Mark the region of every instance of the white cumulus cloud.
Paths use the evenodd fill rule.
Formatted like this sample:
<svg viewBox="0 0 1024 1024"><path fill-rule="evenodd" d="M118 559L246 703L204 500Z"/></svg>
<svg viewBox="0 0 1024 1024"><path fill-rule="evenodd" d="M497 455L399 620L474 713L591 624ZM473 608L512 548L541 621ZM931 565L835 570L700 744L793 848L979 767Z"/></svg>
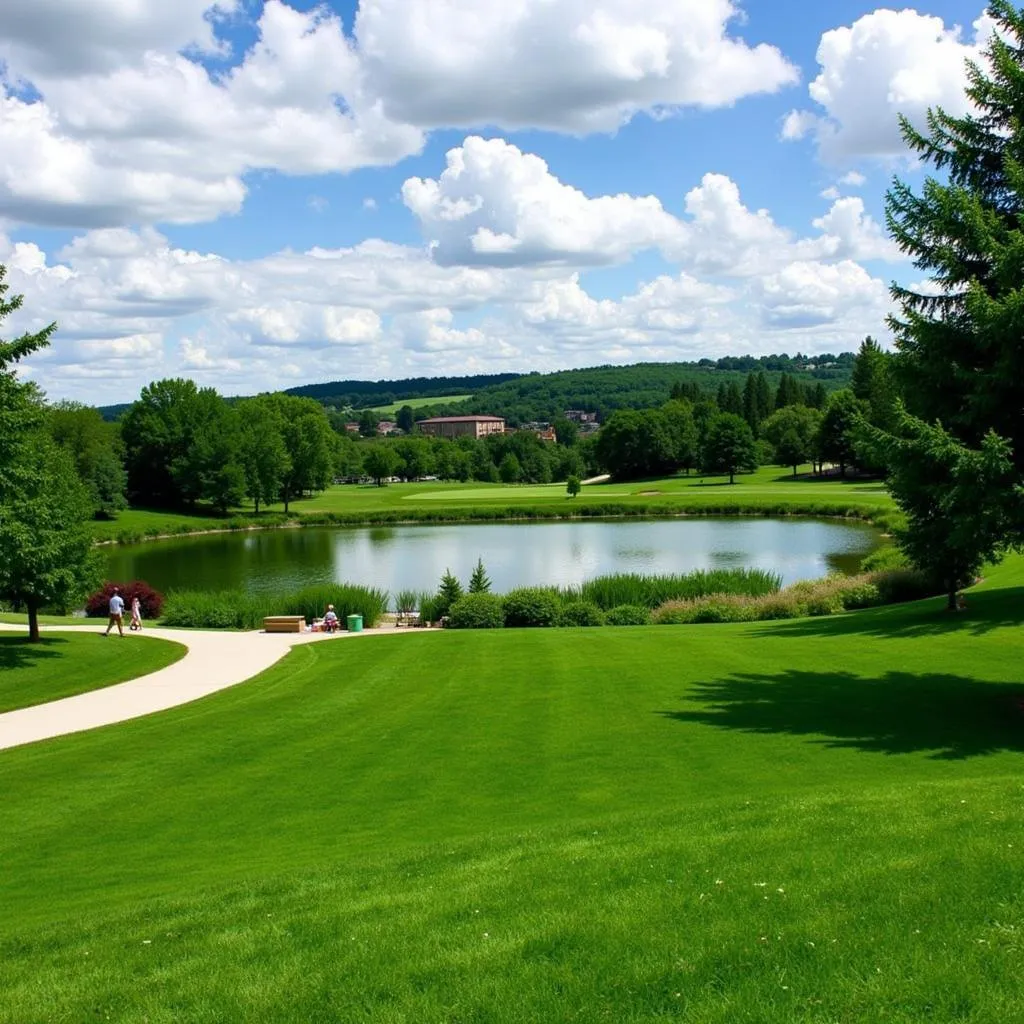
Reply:
<svg viewBox="0 0 1024 1024"><path fill-rule="evenodd" d="M355 29L371 89L382 98L389 117L423 126L470 127L489 124L510 129L541 127L580 133L613 130L640 111L657 112L679 107L721 107L755 93L773 92L797 81L798 73L777 48L764 44L750 46L729 31L740 10L729 0L517 0L486 4L473 0L361 0Z"/></svg>
<svg viewBox="0 0 1024 1024"><path fill-rule="evenodd" d="M782 137L791 141L813 133L824 157L832 162L861 157L889 158L906 153L897 118L901 113L920 128L929 107L941 107L955 116L967 112L970 105L965 93L967 59L980 60L993 25L987 16L978 17L969 40L960 26L947 27L941 18L909 10L879 9L858 19L855 23L824 32L817 53L819 73L809 86L809 94L818 109L793 111L784 122Z"/></svg>

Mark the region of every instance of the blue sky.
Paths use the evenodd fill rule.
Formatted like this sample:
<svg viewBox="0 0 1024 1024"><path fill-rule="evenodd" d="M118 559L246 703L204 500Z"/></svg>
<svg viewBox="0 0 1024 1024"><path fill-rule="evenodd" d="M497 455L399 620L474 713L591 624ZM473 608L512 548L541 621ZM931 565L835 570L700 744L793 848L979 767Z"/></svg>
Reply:
<svg viewBox="0 0 1024 1024"><path fill-rule="evenodd" d="M852 349L867 332L884 338L888 282L921 278L884 238L883 191L894 172L919 183L894 127L897 110L919 121L930 104L965 111L963 59L978 56L989 29L981 4L936 0L911 8L838 0L825 5L797 0L512 0L494 8L472 0L178 1L94 0L86 18L76 0L8 0L0 31L0 257L27 306L15 329L58 319L58 341L29 371L52 396L103 402L129 399L154 376L186 375L234 394L346 376L380 377L537 369L756 352Z"/></svg>

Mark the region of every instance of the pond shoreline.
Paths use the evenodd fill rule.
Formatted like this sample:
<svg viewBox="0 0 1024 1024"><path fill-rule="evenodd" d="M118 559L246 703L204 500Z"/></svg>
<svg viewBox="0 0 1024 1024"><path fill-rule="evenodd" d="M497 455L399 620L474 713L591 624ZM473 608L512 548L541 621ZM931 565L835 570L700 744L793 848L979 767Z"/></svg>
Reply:
<svg viewBox="0 0 1024 1024"><path fill-rule="evenodd" d="M469 509L452 514L430 512L419 516L356 516L314 513L285 521L262 524L250 522L219 528L204 527L156 534L148 533L94 540L94 547L129 546L153 541L215 535L331 527L342 528L362 528L380 526L395 526L528 523L542 521L622 521L634 519L663 520L694 518L796 518L862 522L880 529L883 537L892 537L893 510L845 505L762 505L736 503L668 510L662 506L630 505L609 512L598 506L583 506L572 512L563 512L545 507L504 508L491 515L489 508Z"/></svg>

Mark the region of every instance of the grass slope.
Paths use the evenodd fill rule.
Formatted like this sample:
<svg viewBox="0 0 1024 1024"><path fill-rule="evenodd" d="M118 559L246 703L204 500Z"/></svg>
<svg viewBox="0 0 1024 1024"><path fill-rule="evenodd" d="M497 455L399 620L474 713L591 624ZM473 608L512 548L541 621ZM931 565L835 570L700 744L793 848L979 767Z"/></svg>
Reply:
<svg viewBox="0 0 1024 1024"><path fill-rule="evenodd" d="M396 415L400 409L407 405L414 410L437 405L445 405L463 402L470 398L470 394L463 393L438 397L420 398L414 398L396 401L389 404L371 407L371 411L383 415ZM356 418L362 410L358 410L352 414Z"/></svg>
<svg viewBox="0 0 1024 1024"><path fill-rule="evenodd" d="M31 706L97 689L143 676L175 662L186 654L185 646L157 639L133 637L124 641L115 636L105 638L97 634L70 633L45 635L39 644L31 644L23 636L7 633L0 634L0 712Z"/></svg>
<svg viewBox="0 0 1024 1024"><path fill-rule="evenodd" d="M1024 871L1020 848L1024 562L1018 559L995 571L962 616L944 616L937 602L829 619L737 626L415 635L303 647L255 681L165 714L0 755L0 1021L520 1022L524 1021L853 1022L966 1021L989 1024L1019 1019L1024 975Z"/></svg>

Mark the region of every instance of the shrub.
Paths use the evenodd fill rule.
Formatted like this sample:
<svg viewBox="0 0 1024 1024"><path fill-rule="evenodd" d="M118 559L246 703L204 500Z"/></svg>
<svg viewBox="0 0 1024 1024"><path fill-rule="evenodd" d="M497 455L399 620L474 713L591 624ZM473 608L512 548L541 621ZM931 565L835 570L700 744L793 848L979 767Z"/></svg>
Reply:
<svg viewBox="0 0 1024 1024"><path fill-rule="evenodd" d="M557 624L563 627L597 627L605 624L606 618L601 609L595 604L581 600L565 602L559 613Z"/></svg>
<svg viewBox="0 0 1024 1024"><path fill-rule="evenodd" d="M721 623L754 621L757 617L757 603L740 595L715 595L697 602L693 622L698 623Z"/></svg>
<svg viewBox="0 0 1024 1024"><path fill-rule="evenodd" d="M606 621L608 625L619 626L629 626L648 625L651 621L651 613L649 609L633 605L620 605L609 610L606 615Z"/></svg>
<svg viewBox="0 0 1024 1024"><path fill-rule="evenodd" d="M794 596L804 615L833 615L845 610L843 603L843 591L848 579L839 575L831 575L823 580L807 580L795 584L786 590Z"/></svg>
<svg viewBox="0 0 1024 1024"><path fill-rule="evenodd" d="M918 570L906 568L879 572L874 575L874 580L884 604L901 603L918 600L941 593L943 589L942 585L933 581L925 574Z"/></svg>
<svg viewBox="0 0 1024 1024"><path fill-rule="evenodd" d="M107 581L102 588L89 596L86 602L86 616L94 618L107 618L109 611L109 603L115 588L119 589L126 606L126 612L130 612L132 601L137 595L140 601L141 612L144 619L159 619L164 606L164 596L141 579L127 583Z"/></svg>
<svg viewBox="0 0 1024 1024"><path fill-rule="evenodd" d="M558 619L560 604L556 591L548 588L516 588L504 597L505 625L511 628L532 627L550 627L555 625Z"/></svg>
<svg viewBox="0 0 1024 1024"><path fill-rule="evenodd" d="M757 605L757 619L763 621L793 619L804 616L807 612L795 596L786 589L777 594L767 596L758 600Z"/></svg>
<svg viewBox="0 0 1024 1024"><path fill-rule="evenodd" d="M449 610L447 624L450 628L461 629L487 629L502 628L505 624L504 604L501 597L485 592L475 592L464 596L452 604Z"/></svg>
<svg viewBox="0 0 1024 1024"><path fill-rule="evenodd" d="M911 568L910 562L904 552L895 545L888 545L877 550L863 559L860 566L861 572L875 572L899 569L906 569Z"/></svg>
<svg viewBox="0 0 1024 1024"><path fill-rule="evenodd" d="M407 614L415 610L417 606L419 598L416 592L411 590L402 590L395 595L394 604L394 611L401 615Z"/></svg>
<svg viewBox="0 0 1024 1024"><path fill-rule="evenodd" d="M883 601L878 585L870 579L862 576L851 579L848 586L844 588L842 595L844 609L852 611L881 605Z"/></svg>

